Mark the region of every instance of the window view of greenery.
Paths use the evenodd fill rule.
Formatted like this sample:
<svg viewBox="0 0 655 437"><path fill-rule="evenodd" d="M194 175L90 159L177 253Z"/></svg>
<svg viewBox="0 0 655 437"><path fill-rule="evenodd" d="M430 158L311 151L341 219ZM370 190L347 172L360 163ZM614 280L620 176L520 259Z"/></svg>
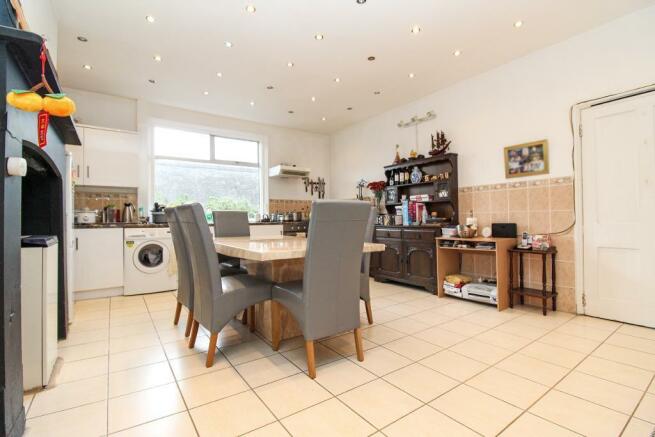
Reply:
<svg viewBox="0 0 655 437"><path fill-rule="evenodd" d="M209 135L190 133L184 131L162 128L155 128L155 151L154 170L155 201L166 206L175 206L186 203L197 202L202 204L209 220L213 210L245 210L252 218L260 209L260 169L254 166L220 163L215 160L224 160L221 151L229 151L229 157L236 160L243 156L243 163L252 163L253 150L257 156L258 144L252 141L236 140L214 137L215 143L218 147L214 150ZM208 158L214 154L214 161ZM194 153L189 152L193 147ZM206 153L201 151L206 148ZM190 158L194 160L184 160Z"/></svg>

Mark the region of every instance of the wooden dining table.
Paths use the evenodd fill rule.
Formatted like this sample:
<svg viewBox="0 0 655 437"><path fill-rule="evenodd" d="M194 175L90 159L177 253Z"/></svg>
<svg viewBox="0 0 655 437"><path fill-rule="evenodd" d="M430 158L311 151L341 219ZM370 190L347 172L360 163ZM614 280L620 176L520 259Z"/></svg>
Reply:
<svg viewBox="0 0 655 437"><path fill-rule="evenodd" d="M252 237L246 236L244 237L223 237L214 239L215 250L218 254L241 259L241 265L246 268L249 274L275 283L299 280L303 278L304 259L308 240L304 237L294 236ZM271 308L271 301L266 301L257 305L255 310L256 330L269 340L272 340ZM295 320L283 307L280 314L281 326L281 338L285 339L298 336L302 334ZM381 252L385 250L385 244L364 242L362 253Z"/></svg>

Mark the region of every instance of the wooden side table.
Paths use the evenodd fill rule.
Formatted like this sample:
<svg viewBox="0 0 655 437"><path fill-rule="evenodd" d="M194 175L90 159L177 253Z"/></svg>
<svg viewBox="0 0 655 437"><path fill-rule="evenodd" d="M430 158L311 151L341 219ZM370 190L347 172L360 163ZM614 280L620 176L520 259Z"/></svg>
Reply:
<svg viewBox="0 0 655 437"><path fill-rule="evenodd" d="M509 254L509 307L513 309L514 297L517 294L520 298L520 303L524 305L524 297L525 295L541 298L542 302L542 310L544 317L547 313L547 301L552 298L552 310L556 311L557 294L556 287L556 265L555 263L557 251L556 247L552 246L546 250L526 249L520 249L517 247L508 250ZM542 290L530 288L524 286L523 254L528 254L541 255L542 263ZM518 277L519 283L519 287L514 287L514 262L513 264L514 254L518 254L519 258L519 273ZM547 288L547 257L551 255L551 292Z"/></svg>

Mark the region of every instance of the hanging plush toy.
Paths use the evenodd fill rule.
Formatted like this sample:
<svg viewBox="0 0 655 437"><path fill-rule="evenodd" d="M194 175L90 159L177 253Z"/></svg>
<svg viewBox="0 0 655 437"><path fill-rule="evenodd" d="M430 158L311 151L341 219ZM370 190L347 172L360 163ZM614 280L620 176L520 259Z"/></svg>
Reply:
<svg viewBox="0 0 655 437"><path fill-rule="evenodd" d="M74 113L76 108L74 101L62 93L54 93L45 76L46 49L44 40L41 49L40 57L41 65L41 81L29 90L12 90L7 94L6 99L8 104L20 110L31 112L39 112L38 117L38 141L39 147L44 148L47 144L47 133L50 115L60 117L67 117ZM36 92L44 87L48 93L43 97Z"/></svg>

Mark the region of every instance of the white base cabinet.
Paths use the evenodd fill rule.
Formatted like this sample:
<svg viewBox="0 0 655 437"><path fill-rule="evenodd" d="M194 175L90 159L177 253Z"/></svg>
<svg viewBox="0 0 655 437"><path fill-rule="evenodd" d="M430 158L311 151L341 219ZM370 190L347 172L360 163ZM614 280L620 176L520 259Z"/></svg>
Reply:
<svg viewBox="0 0 655 437"><path fill-rule="evenodd" d="M124 282L123 267L123 228L106 228L104 229L75 229L75 269L74 288L75 292L123 287Z"/></svg>

